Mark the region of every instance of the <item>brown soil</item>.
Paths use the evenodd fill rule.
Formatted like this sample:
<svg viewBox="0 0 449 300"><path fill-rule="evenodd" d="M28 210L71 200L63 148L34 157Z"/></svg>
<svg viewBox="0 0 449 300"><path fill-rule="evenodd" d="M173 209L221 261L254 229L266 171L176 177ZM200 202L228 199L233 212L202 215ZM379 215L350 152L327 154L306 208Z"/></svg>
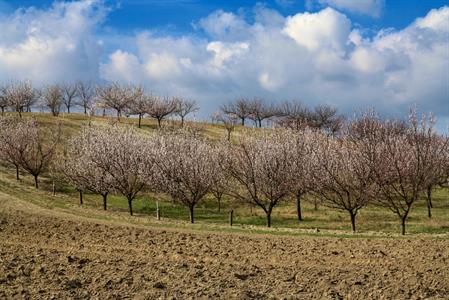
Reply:
<svg viewBox="0 0 449 300"><path fill-rule="evenodd" d="M87 298L99 299L120 298L152 299L159 298L200 298L247 299L251 298L322 299L338 299L342 298L361 299L381 298L392 299L449 298L449 241L416 238L404 239L348 239L317 237L282 237L266 235L251 236L239 234L210 233L120 225L104 222L94 221L52 210L47 210L21 201L0 199L0 281L0 298L42 298L46 299Z"/></svg>

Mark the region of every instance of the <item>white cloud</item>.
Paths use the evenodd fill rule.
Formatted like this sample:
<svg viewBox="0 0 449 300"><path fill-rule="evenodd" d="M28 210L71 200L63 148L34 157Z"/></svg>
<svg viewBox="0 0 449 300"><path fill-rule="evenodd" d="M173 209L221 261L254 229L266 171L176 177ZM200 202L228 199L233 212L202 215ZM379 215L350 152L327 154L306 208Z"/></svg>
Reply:
<svg viewBox="0 0 449 300"><path fill-rule="evenodd" d="M0 79L27 78L44 81L70 80L85 77L141 83L153 92L165 95L180 95L198 100L204 117L218 108L221 103L242 96L256 96L271 100L300 99L310 105L329 103L348 113L363 107L374 107L385 113L404 113L410 105L417 103L422 109L435 111L440 120L449 120L448 92L449 70L449 7L437 8L400 31L381 30L372 38L363 35L363 29L354 29L348 17L330 7L314 13L301 13L285 17L260 5L254 8L252 22L237 14L220 11L213 13L196 23L196 28L204 31L208 37L157 35L148 30L134 35L106 37L105 43L110 52L102 58L99 37L94 34L102 20L106 9L97 0L56 4L46 11L34 9L19 11L6 17L0 17L0 38Z"/></svg>
<svg viewBox="0 0 449 300"><path fill-rule="evenodd" d="M167 79L169 80L176 77L180 72L180 65L179 67L180 62L176 56L168 53L156 54L152 53L149 57L148 61L145 66L146 71L150 77L158 80L162 80Z"/></svg>
<svg viewBox="0 0 449 300"><path fill-rule="evenodd" d="M109 79L115 81L130 82L134 82L139 81L143 78L143 73L142 71L143 67L140 63L138 58L134 54L126 52L127 51L118 50L109 55L109 63L106 65L102 65L101 74L105 79Z"/></svg>
<svg viewBox="0 0 449 300"><path fill-rule="evenodd" d="M346 44L350 32L351 24L350 20L344 15L330 8L327 8L317 13L300 13L287 18L285 27L282 31L292 38L299 44L311 50L331 50L342 51Z"/></svg>
<svg viewBox="0 0 449 300"><path fill-rule="evenodd" d="M187 97L199 99L205 115L218 107L218 103L240 96L257 96L275 100L300 99L312 105L323 102L335 105L348 112L367 106L373 106L386 113L404 113L409 105L416 103L424 109L432 110L441 115L449 116L449 111L442 109L448 97L448 77L449 59L447 49L449 45L447 32L448 20L445 16L449 8L445 7L431 12L400 31L382 30L372 38L363 37L360 30L353 29L350 19L330 7L315 13L300 13L271 23L263 21L264 12L256 12L260 17L250 24L241 16L218 11L205 18L208 24L217 24L213 29L207 27L210 39L198 39L191 37L171 38L173 37L157 38L148 34L136 36L137 55L145 74L141 78L153 91L170 94L183 94ZM121 78L119 74L109 74L108 78Z"/></svg>
<svg viewBox="0 0 449 300"><path fill-rule="evenodd" d="M374 49L367 47L357 47L354 51L351 56L351 61L355 68L361 71L369 73L374 73L379 72L384 70L385 66L384 59L381 54Z"/></svg>
<svg viewBox="0 0 449 300"><path fill-rule="evenodd" d="M0 64L3 68L0 72L0 80L26 77L38 82L48 81L71 80L82 78L98 78L98 66L102 48L100 43L96 40L92 33L96 25L102 21L107 10L100 1L87 0L76 2L55 2L52 7L47 10L42 10L31 8L18 10L10 15L0 16Z"/></svg>
<svg viewBox="0 0 449 300"><path fill-rule="evenodd" d="M375 17L380 17L384 6L384 0L308 0L307 2L308 6L312 6L316 4L320 6L330 6L340 10Z"/></svg>
<svg viewBox="0 0 449 300"><path fill-rule="evenodd" d="M244 42L236 43L224 43L219 41L209 42L206 49L214 54L214 58L212 64L218 67L223 67L226 61L228 61L234 57L243 54L249 50L249 44Z"/></svg>
<svg viewBox="0 0 449 300"><path fill-rule="evenodd" d="M448 19L449 21L449 7L446 7L446 6L439 9L433 9L429 12L427 16L423 18L418 18L415 23L416 26L420 28L426 28L439 31L445 32L449 32Z"/></svg>
<svg viewBox="0 0 449 300"><path fill-rule="evenodd" d="M247 32L248 24L240 17L231 12L226 12L219 10L214 12L205 18L201 19L195 27L202 29L213 38L216 39L238 38L243 36Z"/></svg>

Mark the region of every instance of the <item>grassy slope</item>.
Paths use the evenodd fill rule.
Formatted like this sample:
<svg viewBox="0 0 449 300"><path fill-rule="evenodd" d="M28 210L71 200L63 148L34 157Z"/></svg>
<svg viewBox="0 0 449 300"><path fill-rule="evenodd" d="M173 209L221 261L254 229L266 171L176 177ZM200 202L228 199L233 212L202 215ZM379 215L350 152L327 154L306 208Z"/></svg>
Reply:
<svg viewBox="0 0 449 300"><path fill-rule="evenodd" d="M187 223L188 217L187 209L171 202L165 196L146 193L134 201L135 212L141 217L127 218L127 203L121 196L110 196L109 201L109 213L101 212L102 204L99 196L92 194L86 194L84 207L78 207L78 195L72 188L62 185L58 185L58 192L56 196L51 195L51 184L49 179L44 176L42 180L41 190L37 191L32 187L31 178L24 174L22 182L16 182L14 178L14 170L3 165L0 169L0 191L5 193L50 209L57 209L80 215L95 218L114 220L125 218L126 222L143 222L158 226L192 227ZM304 221L299 225L296 219L296 213L293 201L288 201L275 208L273 214L273 222L274 228L270 232L289 234L308 234L318 227L322 232L343 235L350 234L349 217L346 213L319 206L315 211L313 204L307 201L303 201L303 211ZM251 208L246 205L236 204L228 199L224 199L221 212L217 212L217 202L211 197L202 202L196 210L196 224L192 228L212 230L230 230L227 225L229 210L234 209L236 227L231 230L254 231L266 232L264 213L256 207ZM409 217L407 231L413 233L449 234L449 191L440 189L434 193L434 200L433 219L428 219L425 201L422 200L415 204ZM383 208L371 206L360 211L357 219L359 232L371 236L396 234L399 230L399 221L396 215ZM60 120L63 124L65 136L73 135L84 125L88 125L88 118L79 114L63 115L57 119L47 114L32 114L42 124L52 129ZM226 134L225 130L218 125L204 124L194 124L202 128L204 135L213 139L225 138ZM156 123L151 120L144 119L142 130L150 131L156 129ZM157 200L162 212L163 222L158 222L154 219ZM90 121L95 124L104 124L114 119L95 117ZM137 120L123 118L122 123L136 123ZM237 128L237 134L242 130Z"/></svg>

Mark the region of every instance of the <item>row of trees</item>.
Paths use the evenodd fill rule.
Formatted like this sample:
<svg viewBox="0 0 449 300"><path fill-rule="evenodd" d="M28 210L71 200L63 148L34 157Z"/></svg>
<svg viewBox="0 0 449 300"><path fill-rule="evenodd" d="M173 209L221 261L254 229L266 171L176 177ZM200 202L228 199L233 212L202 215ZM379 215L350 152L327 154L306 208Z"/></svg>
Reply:
<svg viewBox="0 0 449 300"><path fill-rule="evenodd" d="M319 105L312 109L308 108L298 101L286 101L279 104L270 103L259 98L240 98L233 102L222 105L219 112L214 116L220 121L225 123L222 119L234 120L235 124L239 123L244 126L248 119L253 121L255 126L261 128L264 120L270 120L280 126L298 130L308 127L327 131L333 135L340 130L344 121L344 117L338 114L336 108L326 105Z"/></svg>
<svg viewBox="0 0 449 300"><path fill-rule="evenodd" d="M279 104L271 103L258 98L248 99L250 98L240 98L233 102L228 103L221 106L220 110L212 115L212 121L222 124L227 132L227 138L230 142L232 132L234 131L237 125L245 126L247 120L253 121L255 126L261 128L263 125L263 121L271 121L271 125L278 127L286 128L298 131L303 130L307 128L321 131L331 135L335 135L339 133L345 122L345 116L338 114L337 109L328 105L319 105L311 109L300 102L295 100L283 102Z"/></svg>
<svg viewBox="0 0 449 300"><path fill-rule="evenodd" d="M30 81L18 81L0 86L0 107L3 113L8 109L18 112L20 116L23 111L30 111L33 106L38 104L46 108L55 116L59 115L63 106L69 114L74 106L79 106L83 108L85 114L94 114L97 109L102 109L104 115L106 109L115 110L118 119L123 115L128 116L134 115L138 117L140 127L142 117L148 116L157 120L160 127L162 120L174 115L180 117L182 126L187 115L198 111L199 107L195 101L183 99L178 97L160 97L145 92L142 86L125 85L114 82L107 85L95 85L90 82L81 82L49 85L40 89L33 88ZM213 115L213 120L224 124L228 132L229 137L237 124L245 125L248 119L253 121L256 127L262 127L263 121L270 120L280 126L298 130L306 127L319 129L334 134L340 130L345 118L337 113L337 109L326 105L319 105L312 109L305 106L298 101L287 101L280 104L271 103L259 98L240 98L232 102L222 105L219 111Z"/></svg>
<svg viewBox="0 0 449 300"><path fill-rule="evenodd" d="M330 135L325 131L308 128L297 130L279 128L272 130L248 130L234 143L204 139L198 131L187 129L167 132L160 130L150 135L130 127L87 127L64 146L64 151L53 160L52 173L73 185L80 193L82 203L82 192L88 190L103 196L105 210L109 193L120 193L127 199L131 216L133 201L138 194L145 191L164 193L189 209L191 222L194 222L194 208L207 194L213 194L219 202L224 194L240 202L260 207L266 214L267 226L271 226L272 211L279 203L294 197L297 205L298 221L302 221L301 202L305 194L319 200L323 205L347 212L354 232L358 212L369 204L384 206L396 214L400 219L404 235L406 221L412 207L422 196L426 196L430 217L431 207L431 191L435 186L447 183L449 175L449 151L448 138L434 133L431 118L420 117L413 110L407 121L391 120L382 120L373 112L368 112L349 122L345 122L341 132L338 136ZM20 166L35 177L36 188L38 175L50 165L60 134L54 132L48 141L44 141L35 121L3 119L1 125L0 151L2 158L16 167L16 172Z"/></svg>
<svg viewBox="0 0 449 300"><path fill-rule="evenodd" d="M195 101L183 99L179 97L165 98L150 94L145 92L141 86L125 85L117 83L112 83L108 85L94 85L89 82L81 82L49 85L40 89L34 88L30 81L18 81L0 86L0 105L2 116L7 109L16 111L21 118L23 112L30 112L32 107L38 104L46 108L55 116L59 115L63 106L64 106L69 114L74 106L80 106L84 109L84 114L95 114L96 109L102 109L104 115L106 109L110 109L115 110L118 120L123 114L129 116L134 115L138 116L139 120L138 126L141 127L141 119L146 115L157 120L160 127L163 120L172 115L177 116L181 119L181 124L183 127L186 116L197 111L198 107Z"/></svg>

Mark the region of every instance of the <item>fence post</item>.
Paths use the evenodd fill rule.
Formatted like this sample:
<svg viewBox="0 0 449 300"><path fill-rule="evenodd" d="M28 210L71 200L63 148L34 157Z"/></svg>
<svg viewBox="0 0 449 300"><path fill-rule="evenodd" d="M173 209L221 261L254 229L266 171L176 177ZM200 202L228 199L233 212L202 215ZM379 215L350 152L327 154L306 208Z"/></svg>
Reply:
<svg viewBox="0 0 449 300"><path fill-rule="evenodd" d="M157 208L156 206L156 212L157 220L160 220L160 212L159 203L158 200L156 204Z"/></svg>

